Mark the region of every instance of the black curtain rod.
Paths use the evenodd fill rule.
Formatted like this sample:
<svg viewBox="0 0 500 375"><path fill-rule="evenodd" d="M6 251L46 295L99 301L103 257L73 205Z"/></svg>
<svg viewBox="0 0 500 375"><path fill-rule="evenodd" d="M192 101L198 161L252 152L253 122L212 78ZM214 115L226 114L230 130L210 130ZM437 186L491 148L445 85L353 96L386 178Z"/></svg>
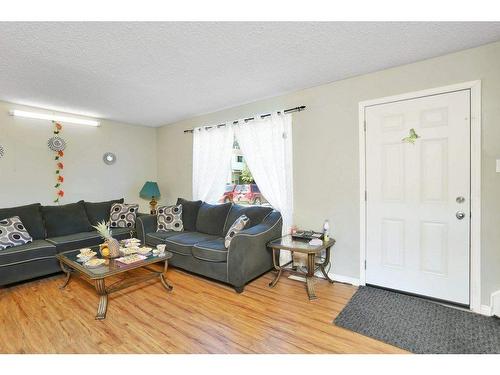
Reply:
<svg viewBox="0 0 500 375"><path fill-rule="evenodd" d="M306 109L306 106L300 106L293 108L284 110L283 112L284 114L302 111ZM216 127L222 127L227 125L225 124L220 124L218 125L202 127L207 129L209 128ZM254 117L251 117L243 119L245 122L250 121L256 119ZM184 133L193 133L194 129L187 129L189 130L184 130ZM265 114L259 117L263 118L271 116L271 113L267 114ZM238 120L234 121L233 120L233 124L237 124ZM280 113L282 112L278 112L276 113Z"/></svg>

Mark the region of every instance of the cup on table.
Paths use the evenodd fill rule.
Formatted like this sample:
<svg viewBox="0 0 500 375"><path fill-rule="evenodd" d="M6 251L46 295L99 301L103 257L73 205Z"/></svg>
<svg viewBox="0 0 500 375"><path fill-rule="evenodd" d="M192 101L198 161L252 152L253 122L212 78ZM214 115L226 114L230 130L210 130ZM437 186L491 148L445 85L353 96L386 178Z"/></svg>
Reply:
<svg viewBox="0 0 500 375"><path fill-rule="evenodd" d="M159 254L163 254L165 251L166 245L164 244L159 244L161 245L157 245L156 248L158 250Z"/></svg>

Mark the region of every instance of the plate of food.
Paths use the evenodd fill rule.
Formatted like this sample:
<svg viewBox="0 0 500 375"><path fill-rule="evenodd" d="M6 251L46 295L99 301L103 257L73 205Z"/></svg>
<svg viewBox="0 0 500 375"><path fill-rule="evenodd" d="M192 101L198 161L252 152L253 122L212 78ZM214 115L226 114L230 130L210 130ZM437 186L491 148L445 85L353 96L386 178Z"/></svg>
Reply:
<svg viewBox="0 0 500 375"><path fill-rule="evenodd" d="M137 253L138 251L138 247L136 246L134 247L120 247L120 253L125 256Z"/></svg>
<svg viewBox="0 0 500 375"><path fill-rule="evenodd" d="M117 261L127 265L146 259L147 257L142 255L136 254L133 254L119 258L116 259Z"/></svg>
<svg viewBox="0 0 500 375"><path fill-rule="evenodd" d="M144 246L146 247L141 247L137 249L137 253L141 255L149 255L153 249L150 247L148 247Z"/></svg>
<svg viewBox="0 0 500 375"><path fill-rule="evenodd" d="M121 241L122 244L126 247L135 247L139 246L141 242L139 239L135 238L129 238L131 239L126 239Z"/></svg>
<svg viewBox="0 0 500 375"><path fill-rule="evenodd" d="M91 252L82 252L78 254L77 255L78 261L82 262L86 262L93 258L97 253L93 251L89 251Z"/></svg>
<svg viewBox="0 0 500 375"><path fill-rule="evenodd" d="M97 268L101 266L106 263L106 261L105 259L93 258L95 259L91 259L84 263L85 266L89 268Z"/></svg>

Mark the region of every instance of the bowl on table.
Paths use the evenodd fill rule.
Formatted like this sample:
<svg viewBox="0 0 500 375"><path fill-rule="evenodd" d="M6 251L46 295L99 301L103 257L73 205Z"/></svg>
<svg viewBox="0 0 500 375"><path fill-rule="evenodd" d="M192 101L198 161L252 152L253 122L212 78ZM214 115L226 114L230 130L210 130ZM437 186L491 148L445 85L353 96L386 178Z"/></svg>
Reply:
<svg viewBox="0 0 500 375"><path fill-rule="evenodd" d="M137 249L137 253L141 255L149 255L153 249L151 247L147 247L145 246Z"/></svg>

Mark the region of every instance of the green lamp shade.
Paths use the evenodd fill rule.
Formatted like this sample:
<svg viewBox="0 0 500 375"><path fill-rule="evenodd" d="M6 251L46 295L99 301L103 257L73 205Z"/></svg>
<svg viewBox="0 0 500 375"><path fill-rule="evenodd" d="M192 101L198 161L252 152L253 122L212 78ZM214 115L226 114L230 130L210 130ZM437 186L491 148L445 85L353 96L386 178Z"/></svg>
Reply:
<svg viewBox="0 0 500 375"><path fill-rule="evenodd" d="M140 192L140 197L142 198L149 199L154 198L152 197L159 198L160 197L160 193L158 185L156 182L148 181L147 181L142 188Z"/></svg>

